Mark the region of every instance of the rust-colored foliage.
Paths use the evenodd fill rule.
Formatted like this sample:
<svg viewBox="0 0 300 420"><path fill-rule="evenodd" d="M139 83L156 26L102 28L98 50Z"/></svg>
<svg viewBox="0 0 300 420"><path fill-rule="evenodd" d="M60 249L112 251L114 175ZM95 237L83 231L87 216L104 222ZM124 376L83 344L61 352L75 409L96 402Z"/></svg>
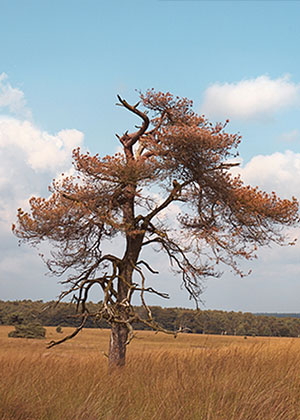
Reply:
<svg viewBox="0 0 300 420"><path fill-rule="evenodd" d="M140 260L140 252L144 247L153 246L166 253L174 270L181 273L183 283L192 298L197 301L201 292L202 281L206 276L217 276L216 263L223 262L241 274L236 261L240 258L254 258L257 247L272 242L279 244L286 243L281 227L295 224L298 220L298 204L295 198L291 200L281 200L275 193L269 194L252 187L244 185L240 178L231 175L231 168L237 164L230 161L238 155L236 151L241 139L239 135L225 133L227 123L212 125L203 117L193 112L191 101L151 90L140 96L141 101L133 106L119 97L119 105L140 117L143 122L136 132L117 136L125 152L106 157L94 156L76 149L73 154L76 177L65 177L61 180L52 182L50 198L34 198L30 199L31 211L26 213L19 209L17 226L13 226L14 233L24 241L35 244L47 239L55 246L47 262L49 269L57 274L66 275L64 282L68 287L60 296L75 295L85 319L87 312L85 305L91 287L95 285L103 289L103 309L93 316L106 318L112 325L113 332L111 342L110 361L117 364L125 358L125 348L132 321L138 318L131 304L132 292L139 292L142 303L147 310L148 318L141 321L155 328L160 328L154 322L143 295L148 292L166 296L147 285L144 270L154 271L148 262ZM103 241L122 235L124 239L124 253L121 257L103 253ZM172 202L178 207L177 221L166 221L165 212ZM124 351L116 354L114 348L114 337L118 338ZM140 281L133 280L134 272L138 273ZM144 112L139 109L140 104L144 107Z"/></svg>

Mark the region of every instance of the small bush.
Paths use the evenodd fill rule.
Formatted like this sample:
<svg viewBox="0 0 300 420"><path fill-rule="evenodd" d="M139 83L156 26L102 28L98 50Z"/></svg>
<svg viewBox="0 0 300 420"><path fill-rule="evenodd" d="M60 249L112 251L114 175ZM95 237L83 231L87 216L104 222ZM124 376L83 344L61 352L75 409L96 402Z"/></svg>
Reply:
<svg viewBox="0 0 300 420"><path fill-rule="evenodd" d="M8 336L10 337L17 338L26 338L39 339L43 339L45 338L46 330L42 325L34 323L27 323L29 324L25 324L15 325L15 330L10 332L9 332Z"/></svg>
<svg viewBox="0 0 300 420"><path fill-rule="evenodd" d="M61 326L57 326L56 328L56 332L58 333L62 333L63 331L62 332L62 327Z"/></svg>

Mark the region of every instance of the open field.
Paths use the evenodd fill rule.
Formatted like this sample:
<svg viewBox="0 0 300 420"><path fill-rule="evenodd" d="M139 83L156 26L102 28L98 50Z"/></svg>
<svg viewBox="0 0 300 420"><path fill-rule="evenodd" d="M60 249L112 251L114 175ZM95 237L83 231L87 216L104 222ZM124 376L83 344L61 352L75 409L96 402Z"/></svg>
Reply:
<svg viewBox="0 0 300 420"><path fill-rule="evenodd" d="M47 340L32 340L8 338L8 333L13 327L0 326L0 420L189 420L300 420L300 339L282 338L252 338L184 334L175 339L171 336L144 331L129 345L127 366L117 373L108 374L105 354L108 346L109 331L85 330L74 339L50 350L45 349L47 341L63 336L55 332L55 328L47 328ZM64 327L65 333L71 330Z"/></svg>

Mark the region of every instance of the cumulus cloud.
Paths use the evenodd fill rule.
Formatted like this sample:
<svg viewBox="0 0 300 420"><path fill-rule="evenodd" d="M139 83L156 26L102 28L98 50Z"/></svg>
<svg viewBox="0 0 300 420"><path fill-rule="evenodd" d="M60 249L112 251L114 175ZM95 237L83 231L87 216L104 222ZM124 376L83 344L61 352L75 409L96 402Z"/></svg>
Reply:
<svg viewBox="0 0 300 420"><path fill-rule="evenodd" d="M13 149L22 154L24 161L28 167L36 171L40 171L44 172L48 171L55 172L63 167L69 159L72 150L75 147L82 144L83 138L83 134L77 130L73 129L69 130L62 130L54 135L48 133L37 128L30 121L22 121L15 119L2 117L0 120L0 150Z"/></svg>
<svg viewBox="0 0 300 420"><path fill-rule="evenodd" d="M49 133L40 129L31 121L11 115L17 110L24 109L26 102L23 92L11 86L7 79L7 75L3 72L0 76L0 108L6 108L7 113L0 115L0 222L4 223L9 222L17 206L24 205L29 197L33 194L40 194L46 191L46 187L53 178L59 175L62 171L67 172L71 167L71 153L74 148L83 144L83 133L75 129L64 129L55 134Z"/></svg>
<svg viewBox="0 0 300 420"><path fill-rule="evenodd" d="M74 147L82 144L83 140L83 134L76 130L62 130L58 133L54 135L48 133L37 128L30 121L20 121L15 119L2 117L0 121L0 196L2 199L2 213L0 212L0 217L7 219L9 213L9 209L26 199L33 193L41 193L49 182L62 171L67 170L71 167L71 152ZM3 216L3 210L6 216Z"/></svg>
<svg viewBox="0 0 300 420"><path fill-rule="evenodd" d="M204 114L211 118L218 118L223 119L230 118L243 119L241 120L270 118L280 109L295 105L299 105L300 101L300 84L293 83L288 75L275 79L271 79L267 74L253 79L243 80L232 83L216 83L206 89L201 110Z"/></svg>
<svg viewBox="0 0 300 420"><path fill-rule="evenodd" d="M240 173L240 174L245 183L258 187L268 192L275 191L281 198L288 198L295 196L300 200L300 186L299 182L300 176L300 153L296 153L288 150L283 153L277 152L270 155L258 155L252 158L246 165L234 168L233 173Z"/></svg>
<svg viewBox="0 0 300 420"><path fill-rule="evenodd" d="M11 232L11 225L15 220L17 207L28 209L28 200L32 195L47 196L48 192L47 188L53 178L57 178L62 172L67 173L72 170L71 157L73 148L83 145L83 133L75 129L64 129L54 134L41 130L35 124L24 117L26 103L23 92L13 87L8 83L6 74L2 73L0 77L0 109L5 109L7 115L0 116L0 234L1 238L0 247L0 287L3 299L8 299L29 297L40 298L46 295L55 297L57 290L55 281L45 281L36 295L34 290L46 271L37 254L27 247L18 248L16 239Z"/></svg>
<svg viewBox="0 0 300 420"><path fill-rule="evenodd" d="M2 108L14 114L27 118L31 118L31 112L27 107L25 97L23 92L19 89L11 86L11 85L8 81L8 77L6 73L0 73L0 109Z"/></svg>

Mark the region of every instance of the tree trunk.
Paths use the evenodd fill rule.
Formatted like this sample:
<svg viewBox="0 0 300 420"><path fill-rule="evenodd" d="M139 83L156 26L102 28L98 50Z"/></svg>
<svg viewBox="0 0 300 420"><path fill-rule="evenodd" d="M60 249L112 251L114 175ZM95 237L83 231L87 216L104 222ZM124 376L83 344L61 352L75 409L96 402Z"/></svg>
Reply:
<svg viewBox="0 0 300 420"><path fill-rule="evenodd" d="M109 365L109 369L112 369L116 367L121 367L125 365L126 348L126 344L128 337L128 328L124 325L117 323L113 323L111 329L110 343L109 348L108 361Z"/></svg>
<svg viewBox="0 0 300 420"><path fill-rule="evenodd" d="M133 271L141 249L144 233L137 235L128 234L127 239L126 250L122 262L118 266L118 280L117 299L116 306L119 319L123 321L124 319L124 323L120 322L112 322L111 327L111 333L108 358L109 370L117 367L121 367L125 365L126 347L129 332L126 323L129 317L128 310L124 304L127 301L129 305L131 297L128 293L132 282ZM133 218L133 202L129 201L132 207L123 212L130 215L126 218L134 226Z"/></svg>

